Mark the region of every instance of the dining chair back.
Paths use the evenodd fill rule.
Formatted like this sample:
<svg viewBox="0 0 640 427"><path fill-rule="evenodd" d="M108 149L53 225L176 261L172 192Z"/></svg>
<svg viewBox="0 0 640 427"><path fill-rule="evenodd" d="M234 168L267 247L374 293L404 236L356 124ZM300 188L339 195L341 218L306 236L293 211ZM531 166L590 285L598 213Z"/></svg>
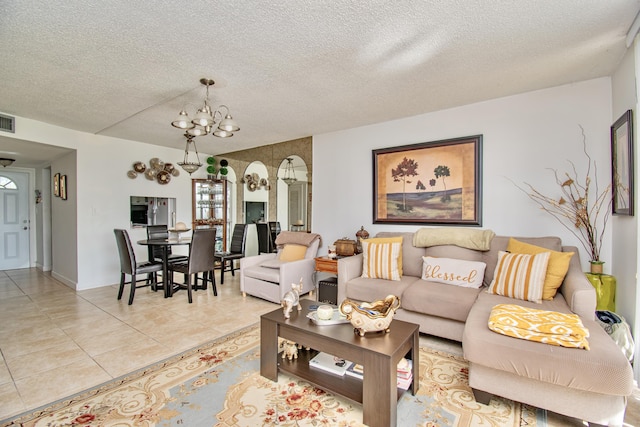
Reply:
<svg viewBox="0 0 640 427"><path fill-rule="evenodd" d="M121 274L119 290L117 299L120 300L123 294L126 275L131 275L131 286L128 304L131 305L133 302L136 288L151 286L155 289L157 286L157 275L149 276L162 270L162 264L155 262L147 262L137 263L135 253L131 244L129 236L126 230L122 229L114 229L118 250ZM144 285L138 285L137 275L146 275ZM149 280L151 276L153 280Z"/></svg>
<svg viewBox="0 0 640 427"><path fill-rule="evenodd" d="M271 240L270 238L270 252L277 252L277 249L275 244L275 240L280 232L281 232L281 227L279 222L277 221L270 221L269 223L268 221L270 233Z"/></svg>
<svg viewBox="0 0 640 427"><path fill-rule="evenodd" d="M256 227L258 238L258 250L259 254L265 253L269 253L273 252L273 248L274 246L271 240L271 234L269 225L266 223L256 223Z"/></svg>
<svg viewBox="0 0 640 427"><path fill-rule="evenodd" d="M248 226L247 224L235 224L230 245L228 252L215 252L215 260L220 263L220 283L224 285L224 275L225 271L231 271L233 277L235 274L235 260L239 260L245 256L246 241Z"/></svg>
<svg viewBox="0 0 640 427"><path fill-rule="evenodd" d="M149 256L149 260L162 261L163 257L163 250L167 250L167 257L168 261L187 260L187 255L173 254L172 251L171 246L164 247L155 245L148 245ZM147 225L147 239L169 239L168 225L164 224L158 225Z"/></svg>
<svg viewBox="0 0 640 427"><path fill-rule="evenodd" d="M171 278L172 286L186 287L188 295L188 301L192 304L192 290L195 285L195 278L198 273L204 273L203 278L205 289L207 285L207 280L211 280L213 292L217 297L217 292L215 278L213 274L214 266L215 240L216 228L207 228L205 229L197 229L193 232L188 259L184 261L169 262L169 268L171 271ZM173 279L173 272L180 272L184 274L186 279L184 284L176 284Z"/></svg>

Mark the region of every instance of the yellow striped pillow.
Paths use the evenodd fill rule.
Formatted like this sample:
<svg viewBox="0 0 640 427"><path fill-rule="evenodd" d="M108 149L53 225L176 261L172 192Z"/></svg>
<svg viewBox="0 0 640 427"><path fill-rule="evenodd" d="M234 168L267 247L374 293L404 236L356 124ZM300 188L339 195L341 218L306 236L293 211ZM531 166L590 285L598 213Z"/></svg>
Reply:
<svg viewBox="0 0 640 427"><path fill-rule="evenodd" d="M366 240L362 240L363 256L363 269L362 278L375 278L399 281L401 276L398 264L398 260L400 253L402 242L376 243L370 242Z"/></svg>
<svg viewBox="0 0 640 427"><path fill-rule="evenodd" d="M541 303L547 268L550 256L550 252L543 252L535 255L525 254L511 253L499 251L498 262L494 274L494 278L488 289L489 293L496 294L518 299Z"/></svg>

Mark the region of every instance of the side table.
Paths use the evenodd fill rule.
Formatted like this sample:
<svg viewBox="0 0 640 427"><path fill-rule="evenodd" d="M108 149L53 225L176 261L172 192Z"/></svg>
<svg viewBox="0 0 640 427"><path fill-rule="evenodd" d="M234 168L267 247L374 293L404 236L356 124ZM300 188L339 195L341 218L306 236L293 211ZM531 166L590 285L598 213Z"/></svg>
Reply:
<svg viewBox="0 0 640 427"><path fill-rule="evenodd" d="M318 301L320 302L337 305L337 268L338 260L324 256L315 258L315 271L318 272L329 273L333 275L318 282Z"/></svg>
<svg viewBox="0 0 640 427"><path fill-rule="evenodd" d="M615 312L616 279L614 276L605 274L599 274L585 273L586 277L594 287L596 291L597 301L597 305L596 310L601 311L605 310L608 311Z"/></svg>
<svg viewBox="0 0 640 427"><path fill-rule="evenodd" d="M337 275L338 267L338 259L332 259L327 256L315 257L315 271L320 272L331 273Z"/></svg>

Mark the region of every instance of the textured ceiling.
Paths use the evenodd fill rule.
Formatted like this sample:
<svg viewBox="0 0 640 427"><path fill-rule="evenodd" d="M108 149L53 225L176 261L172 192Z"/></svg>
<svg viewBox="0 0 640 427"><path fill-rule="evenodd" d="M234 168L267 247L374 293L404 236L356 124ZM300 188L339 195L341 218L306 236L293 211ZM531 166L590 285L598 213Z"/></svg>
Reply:
<svg viewBox="0 0 640 427"><path fill-rule="evenodd" d="M213 105L226 104L242 129L232 138L198 137L198 150L216 154L395 119L517 93L610 75L624 55L626 34L640 8L640 0L517 0L329 1L313 0L231 1L227 2L158 0L154 2L53 0L49 1L5 0L0 5L0 111L78 130L183 149L182 133L168 124L185 104L199 104L205 96L198 79L205 77L216 80L211 96Z"/></svg>

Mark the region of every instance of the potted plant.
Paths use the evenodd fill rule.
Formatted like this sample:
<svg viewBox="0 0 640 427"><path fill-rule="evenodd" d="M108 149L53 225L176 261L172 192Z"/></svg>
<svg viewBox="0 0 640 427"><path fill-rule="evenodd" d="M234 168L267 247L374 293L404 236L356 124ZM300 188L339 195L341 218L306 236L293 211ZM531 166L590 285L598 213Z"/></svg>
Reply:
<svg viewBox="0 0 640 427"><path fill-rule="evenodd" d="M226 159L222 159L220 162L220 166L219 172L221 176L221 179L226 179L226 175L228 174L228 168L227 170L228 162Z"/></svg>
<svg viewBox="0 0 640 427"><path fill-rule="evenodd" d="M604 262L600 258L600 253L606 228L611 212L612 198L610 192L611 188L610 184L601 190L598 185L596 163L589 155L586 148L586 137L581 126L583 141L583 150L587 160L587 169L585 177L580 180L574 163L569 161L572 171L561 173L552 168L557 183L560 188L561 195L553 197L547 196L529 184L525 183L530 191L520 188L545 211L554 217L578 239L590 257L591 273L602 274Z"/></svg>

